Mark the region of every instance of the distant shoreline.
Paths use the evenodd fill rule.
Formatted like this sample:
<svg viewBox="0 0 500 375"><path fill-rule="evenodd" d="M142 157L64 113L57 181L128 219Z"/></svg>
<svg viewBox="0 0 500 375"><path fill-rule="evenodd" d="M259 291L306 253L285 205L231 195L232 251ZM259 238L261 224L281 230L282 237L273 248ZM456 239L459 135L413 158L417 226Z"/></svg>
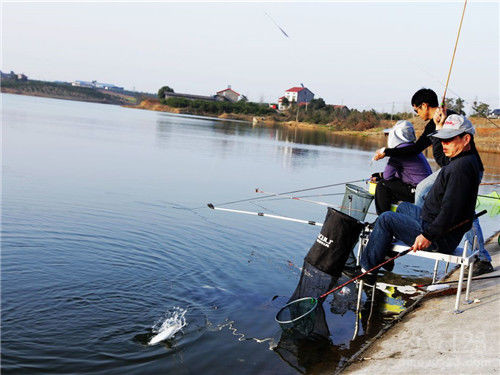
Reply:
<svg viewBox="0 0 500 375"><path fill-rule="evenodd" d="M350 130L334 130L331 126L319 124L291 121L280 121L264 116L256 116L240 114L233 114L223 113L215 118L245 121L252 123L256 126L283 126L285 127L324 131L342 136L352 136L367 137L380 140L381 146L384 142L382 129L391 127L395 121L385 120L381 120L381 126L362 131ZM475 139L477 151L500 154L500 119L491 119L499 127L495 127L488 119L482 118L472 117L471 120L476 127L476 132ZM181 109L167 106L151 100L146 100L137 105L127 105L126 107L178 114L193 114ZM417 117L410 120L414 125L417 134L420 134L425 125L424 121ZM214 116L207 115L206 117L214 118Z"/></svg>
<svg viewBox="0 0 500 375"><path fill-rule="evenodd" d="M166 105L161 104L156 100L149 99L140 101L140 104L125 103L123 98L113 98L113 101L105 100L89 97L79 97L62 95L58 95L53 92L26 92L22 90L6 87L2 87L0 92L4 93L40 97L45 97L66 100L90 102L94 103L120 105L127 108L149 110L154 111L196 116L222 120L230 120L241 121L253 124L255 126L281 126L291 128L297 128L307 130L318 130L341 136L346 136L369 137L370 139L379 140L382 147L384 140L381 130L392 126L395 121L385 120L381 120L381 126L362 131L350 130L334 130L331 126L319 124L291 121L278 121L268 116L257 116L241 114L226 113L216 116L212 114L194 114L184 109L170 107ZM500 119L489 119L473 117L470 119L476 127L476 131L475 140L478 151L490 153L500 154ZM417 134L420 134L425 124L423 121L416 117L410 120L414 124ZM493 125L490 121L494 122L497 126Z"/></svg>

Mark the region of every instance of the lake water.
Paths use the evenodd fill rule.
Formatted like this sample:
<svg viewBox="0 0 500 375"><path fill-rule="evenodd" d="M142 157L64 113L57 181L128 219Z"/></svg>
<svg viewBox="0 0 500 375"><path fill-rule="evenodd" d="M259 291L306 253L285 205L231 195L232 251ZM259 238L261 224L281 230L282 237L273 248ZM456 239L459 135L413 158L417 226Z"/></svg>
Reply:
<svg viewBox="0 0 500 375"><path fill-rule="evenodd" d="M353 286L348 301L326 299L326 314L331 336L326 341L289 346L280 337L282 332L273 318L297 285L303 258L319 233L318 227L258 217L208 210L207 202L219 203L253 197L257 187L270 192L282 192L366 178L373 172L382 170L384 163L369 163L375 145L356 139L338 138L321 131L305 131L255 127L246 123L189 117L96 104L2 94L3 164L1 283L2 321L2 369L5 374L34 373L178 374L230 372L244 374L330 373L386 322L403 299L378 297L370 329L364 321L354 341L355 315L352 304ZM322 222L326 211L322 206L284 199L240 203L226 207L265 212ZM430 277L432 264L403 257L393 271L406 279ZM485 181L498 181L500 174L499 156L488 155ZM340 204L344 186L307 192L311 194L339 194L314 199ZM486 237L499 228L496 218L481 218ZM175 335L154 345L147 344L159 331L169 335L165 328ZM483 187L481 193L492 191L493 187Z"/></svg>

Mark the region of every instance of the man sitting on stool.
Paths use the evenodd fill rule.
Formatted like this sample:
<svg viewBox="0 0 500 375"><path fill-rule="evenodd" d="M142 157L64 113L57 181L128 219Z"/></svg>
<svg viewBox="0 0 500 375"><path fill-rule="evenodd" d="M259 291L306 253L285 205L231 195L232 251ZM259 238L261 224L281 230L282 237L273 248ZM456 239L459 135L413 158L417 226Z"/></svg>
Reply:
<svg viewBox="0 0 500 375"><path fill-rule="evenodd" d="M479 160L471 149L471 143L475 131L470 121L463 116L457 115L450 115L441 129L431 135L441 140L445 155L450 158L450 163L442 167L426 199L422 208L407 202L401 203L395 213L388 211L379 216L361 258L362 271L366 271L383 262L390 250L393 237L404 242L414 250L429 250L449 254L453 252L459 244L464 234L471 228L480 180L481 169ZM368 274L367 281L376 277L376 270L373 275ZM465 224L451 230L455 225L468 220Z"/></svg>

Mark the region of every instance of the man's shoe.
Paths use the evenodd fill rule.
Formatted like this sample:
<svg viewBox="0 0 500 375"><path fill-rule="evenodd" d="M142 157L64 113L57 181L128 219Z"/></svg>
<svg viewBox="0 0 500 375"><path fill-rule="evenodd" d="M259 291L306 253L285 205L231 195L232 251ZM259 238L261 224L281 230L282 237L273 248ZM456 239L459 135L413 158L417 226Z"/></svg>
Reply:
<svg viewBox="0 0 500 375"><path fill-rule="evenodd" d="M349 266L345 265L343 270L342 273L346 276L350 278L353 278L360 274L361 274L361 268L358 266Z"/></svg>
<svg viewBox="0 0 500 375"><path fill-rule="evenodd" d="M473 275L473 277L492 272L494 271L494 269L491 263L491 262L485 260L481 260L476 262L475 261L472 277Z"/></svg>
<svg viewBox="0 0 500 375"><path fill-rule="evenodd" d="M394 267L394 260L392 260L381 267L383 268L389 272L392 272ZM386 254L385 260L387 260L397 255L399 253L392 251L391 250L388 254L387 256Z"/></svg>

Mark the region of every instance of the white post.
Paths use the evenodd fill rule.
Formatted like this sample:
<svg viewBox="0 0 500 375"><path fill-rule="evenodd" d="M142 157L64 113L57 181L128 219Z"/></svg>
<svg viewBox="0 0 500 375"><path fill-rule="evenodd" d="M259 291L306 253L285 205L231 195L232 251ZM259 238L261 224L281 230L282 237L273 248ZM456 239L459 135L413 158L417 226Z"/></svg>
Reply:
<svg viewBox="0 0 500 375"><path fill-rule="evenodd" d="M476 260L476 256L474 256L471 263L468 268L468 274L466 290L465 301L466 304L470 304L473 302L470 298L470 287L474 268L474 264ZM478 240L477 236L474 236L472 251L470 252L474 253L476 250L478 246Z"/></svg>
<svg viewBox="0 0 500 375"><path fill-rule="evenodd" d="M433 272L432 283L433 285L436 281L437 277L437 273L439 265L439 260L436 260L435 263Z"/></svg>
<svg viewBox="0 0 500 375"><path fill-rule="evenodd" d="M465 266L466 265L462 263L460 270L456 299L454 313L458 314L462 312L459 308L460 298L463 285L463 281ZM469 242L465 241L464 249L463 250L462 257L466 258L468 248L469 246Z"/></svg>

